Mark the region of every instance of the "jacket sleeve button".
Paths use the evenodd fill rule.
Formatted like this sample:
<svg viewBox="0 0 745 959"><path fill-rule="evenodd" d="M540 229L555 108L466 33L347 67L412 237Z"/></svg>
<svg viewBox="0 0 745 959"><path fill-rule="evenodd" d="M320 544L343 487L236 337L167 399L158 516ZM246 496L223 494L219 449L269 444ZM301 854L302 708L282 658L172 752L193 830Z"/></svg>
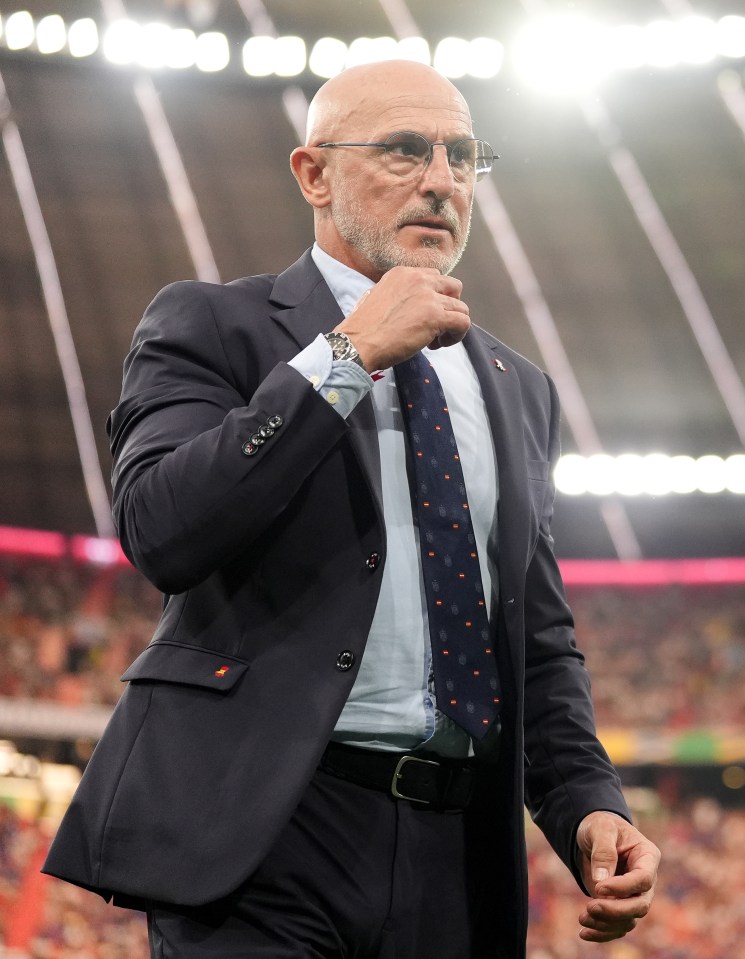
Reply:
<svg viewBox="0 0 745 959"><path fill-rule="evenodd" d="M242 446L242 451L245 455L250 456L254 455L258 450L258 446L250 442L245 442Z"/></svg>
<svg viewBox="0 0 745 959"><path fill-rule="evenodd" d="M367 558L365 562L366 567L373 572L379 565L381 558L379 552L372 552Z"/></svg>
<svg viewBox="0 0 745 959"><path fill-rule="evenodd" d="M273 429L276 429L282 426L284 422L283 418L278 414L272 416L268 418L267 423L268 426Z"/></svg>
<svg viewBox="0 0 745 959"><path fill-rule="evenodd" d="M336 668L342 671L348 671L354 664L355 660L355 656L353 652L348 650L343 650L338 656L336 662Z"/></svg>

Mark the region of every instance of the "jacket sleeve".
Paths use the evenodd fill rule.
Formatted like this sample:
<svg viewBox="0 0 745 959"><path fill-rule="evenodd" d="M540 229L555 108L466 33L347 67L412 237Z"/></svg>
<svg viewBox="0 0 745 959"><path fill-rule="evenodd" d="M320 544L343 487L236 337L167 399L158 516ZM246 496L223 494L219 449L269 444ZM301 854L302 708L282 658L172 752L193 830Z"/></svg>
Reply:
<svg viewBox="0 0 745 959"><path fill-rule="evenodd" d="M575 641L574 624L553 550L550 525L553 508L554 489L552 483L546 498L536 549L527 571L525 599L526 654L524 731L526 802L531 814L558 854L571 869L581 886L581 880L575 862L576 831L582 819L590 812L599 809L612 811L630 820L630 813L621 792L620 780L596 734L589 676ZM558 402L555 389L549 380L552 404L549 458L552 469L558 456Z"/></svg>
<svg viewBox="0 0 745 959"><path fill-rule="evenodd" d="M279 360L261 380L256 356L228 356L205 284L186 282L166 287L151 304L137 330L125 366L121 401L108 420L113 456L113 513L126 556L160 589L168 593L182 592L209 576L241 550L247 550L294 498L307 478L348 429L342 418L327 404L298 371ZM245 445L268 422L271 431L256 449Z"/></svg>

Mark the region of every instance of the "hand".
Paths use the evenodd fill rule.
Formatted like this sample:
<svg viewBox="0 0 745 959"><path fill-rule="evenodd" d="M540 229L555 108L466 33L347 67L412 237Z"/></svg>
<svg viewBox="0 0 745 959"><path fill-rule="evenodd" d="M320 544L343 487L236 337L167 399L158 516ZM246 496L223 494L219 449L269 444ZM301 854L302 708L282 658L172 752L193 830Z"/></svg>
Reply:
<svg viewBox="0 0 745 959"><path fill-rule="evenodd" d="M463 283L432 268L396 267L388 271L372 289L360 299L352 312L335 330L347 334L360 355L365 369L369 372L389 367L407 359L425 346L432 348L452 345L462 340L470 326L469 309L460 298Z"/></svg>
<svg viewBox="0 0 745 959"><path fill-rule="evenodd" d="M583 818L577 833L578 861L585 886L592 896L579 920L581 926L580 937L586 941L603 942L623 937L634 928L638 920L648 913L653 896L660 856L659 850L632 825L613 813L596 811Z"/></svg>

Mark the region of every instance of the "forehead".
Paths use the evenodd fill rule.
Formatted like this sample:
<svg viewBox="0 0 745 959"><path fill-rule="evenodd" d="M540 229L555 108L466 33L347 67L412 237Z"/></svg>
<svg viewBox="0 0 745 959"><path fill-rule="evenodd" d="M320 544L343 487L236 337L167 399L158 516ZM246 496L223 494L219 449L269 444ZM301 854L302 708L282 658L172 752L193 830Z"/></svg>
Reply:
<svg viewBox="0 0 745 959"><path fill-rule="evenodd" d="M470 114L464 100L454 91L445 90L434 93L395 93L387 97L374 92L362 98L350 113L349 121L359 134L376 138L385 136L393 132L406 130L420 133L432 138L448 138L454 136L468 136L472 132Z"/></svg>

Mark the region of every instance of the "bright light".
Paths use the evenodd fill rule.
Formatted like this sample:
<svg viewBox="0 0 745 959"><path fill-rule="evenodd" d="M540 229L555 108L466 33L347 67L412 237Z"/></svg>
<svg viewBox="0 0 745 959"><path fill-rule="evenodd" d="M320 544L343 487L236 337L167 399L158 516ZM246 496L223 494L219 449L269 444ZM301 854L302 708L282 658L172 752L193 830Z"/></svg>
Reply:
<svg viewBox="0 0 745 959"><path fill-rule="evenodd" d="M436 48L433 61L434 68L444 76L454 79L462 77L467 73L469 66L469 43L465 39L454 37L447 37L440 41Z"/></svg>
<svg viewBox="0 0 745 959"><path fill-rule="evenodd" d="M193 30L186 28L178 28L170 31L164 63L171 69L186 69L194 66L196 62L197 50L197 39Z"/></svg>
<svg viewBox="0 0 745 959"><path fill-rule="evenodd" d="M99 41L98 30L95 21L90 18L84 18L74 21L69 27L67 39L69 52L72 56L78 58L90 56L98 49Z"/></svg>
<svg viewBox="0 0 745 959"><path fill-rule="evenodd" d="M141 30L140 25L129 19L120 19L112 22L105 32L103 40L103 53L106 59L117 65L125 65L133 63L138 54Z"/></svg>
<svg viewBox="0 0 745 959"><path fill-rule="evenodd" d="M348 51L347 44L337 38L326 37L318 40L313 47L309 59L309 68L317 76L324 78L330 78L339 74L345 68ZM245 64L245 51L244 53L244 66Z"/></svg>
<svg viewBox="0 0 745 959"><path fill-rule="evenodd" d="M36 43L38 51L43 54L55 54L64 48L66 41L66 28L61 16L57 15L51 15L42 18L38 23L36 29Z"/></svg>
<svg viewBox="0 0 745 959"><path fill-rule="evenodd" d="M726 487L724 464L722 457L710 455L702 457L698 459L696 464L697 480L698 489L705 493L718 493L723 492Z"/></svg>
<svg viewBox="0 0 745 959"><path fill-rule="evenodd" d="M745 57L745 16L730 15L720 19L717 24L717 45L718 51L721 55L734 58Z"/></svg>
<svg viewBox="0 0 745 959"><path fill-rule="evenodd" d="M275 61L274 72L277 76L286 77L296 76L303 72L306 66L307 58L306 48L304 40L297 36L283 36L278 38L275 43Z"/></svg>
<svg viewBox="0 0 745 959"><path fill-rule="evenodd" d="M683 18L677 24L680 58L682 62L694 64L705 64L715 59L718 51L718 33L716 23L709 18L694 15Z"/></svg>
<svg viewBox="0 0 745 959"><path fill-rule="evenodd" d="M5 42L8 49L13 50L18 50L25 49L31 46L34 40L35 35L33 18L28 11L19 11L10 15L7 19L5 25Z"/></svg>
<svg viewBox="0 0 745 959"><path fill-rule="evenodd" d="M550 17L533 23L518 36L514 51L514 60L519 71L530 84L551 93L564 93L586 89L604 77L612 67L608 54L611 45L608 30L582 17L571 15Z"/></svg>
<svg viewBox="0 0 745 959"><path fill-rule="evenodd" d="M356 65L380 62L398 58L398 43L394 38L385 36L374 38L362 37L354 39L349 47L346 66L350 67Z"/></svg>
<svg viewBox="0 0 745 959"><path fill-rule="evenodd" d="M427 41L421 37L413 36L402 39L398 41L398 56L403 59L421 63L426 65L430 65L431 61L430 47Z"/></svg>
<svg viewBox="0 0 745 959"><path fill-rule="evenodd" d="M667 68L676 64L680 59L679 43L675 24L668 20L659 20L652 22L645 27L643 33L643 41L644 61L648 64L658 68Z"/></svg>
<svg viewBox="0 0 745 959"><path fill-rule="evenodd" d="M170 42L171 28L166 24L154 22L145 25L141 28L137 47L136 60L142 66L149 69L156 69L165 66Z"/></svg>
<svg viewBox="0 0 745 959"><path fill-rule="evenodd" d="M725 486L728 491L739 494L745 494L745 455L738 454L728 457L725 461L724 467L725 475Z"/></svg>
<svg viewBox="0 0 745 959"><path fill-rule="evenodd" d="M659 452L647 455L623 454L617 457L601 454L586 457L570 454L560 458L555 469L554 479L558 491L568 495L581 495L587 493L603 496L617 494L625 496L683 494L698 492L713 494L727 491L738 494L745 494L745 455L737 454L724 459L720 456L708 455L695 459L689 456L668 456Z"/></svg>
<svg viewBox="0 0 745 959"><path fill-rule="evenodd" d="M607 53L609 62L614 68L625 69L632 69L641 67L644 63L644 34L641 27L629 24L616 27L607 34L608 46Z"/></svg>
<svg viewBox="0 0 745 959"><path fill-rule="evenodd" d="M207 32L197 36L195 62L198 69L204 72L217 72L227 67L230 61L230 52L227 37L221 32Z"/></svg>
<svg viewBox="0 0 745 959"><path fill-rule="evenodd" d="M249 76L260 77L272 75L274 68L274 37L257 35L248 39L243 48L243 66L245 71Z"/></svg>
<svg viewBox="0 0 745 959"><path fill-rule="evenodd" d="M496 76L500 71L504 58L504 46L497 40L486 37L482 37L471 40L469 44L467 73L471 76L482 79L486 79Z"/></svg>

